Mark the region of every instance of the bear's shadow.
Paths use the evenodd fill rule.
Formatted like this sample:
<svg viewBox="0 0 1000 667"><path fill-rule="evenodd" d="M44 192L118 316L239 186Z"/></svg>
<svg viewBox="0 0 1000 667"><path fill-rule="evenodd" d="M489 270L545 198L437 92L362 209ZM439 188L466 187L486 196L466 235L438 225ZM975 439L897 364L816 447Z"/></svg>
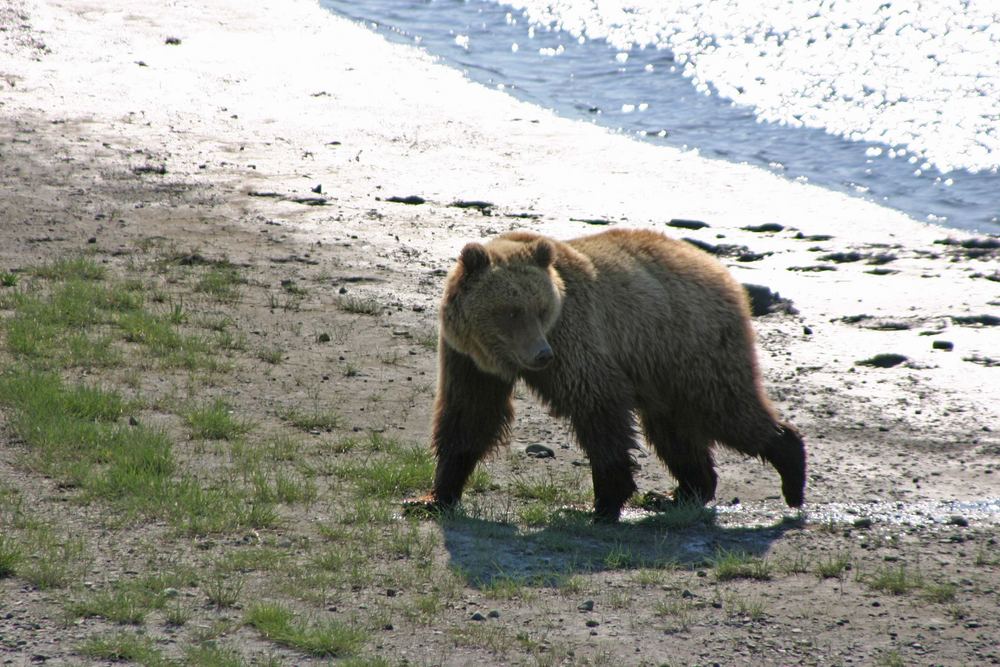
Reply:
<svg viewBox="0 0 1000 667"><path fill-rule="evenodd" d="M648 568L675 568L694 569L710 566L721 554L734 553L756 558L766 554L771 544L788 531L802 527L804 519L786 517L770 525L757 527L728 527L716 525L712 511L707 510L704 518L692 525L678 527L662 515L655 514L614 525L593 524L589 512L562 510L546 525L536 530L526 530L513 523L484 519L459 513L439 518L452 569L460 574L469 586L482 589L509 583L539 587L558 586L570 576L605 571L624 571Z"/></svg>

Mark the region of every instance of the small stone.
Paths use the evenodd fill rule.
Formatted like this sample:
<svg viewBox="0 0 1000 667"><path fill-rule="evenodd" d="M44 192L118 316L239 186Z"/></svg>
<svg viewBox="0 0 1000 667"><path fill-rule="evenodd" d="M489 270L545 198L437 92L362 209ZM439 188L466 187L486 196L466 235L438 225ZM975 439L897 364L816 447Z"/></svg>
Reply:
<svg viewBox="0 0 1000 667"><path fill-rule="evenodd" d="M803 334L806 335L811 335L813 334L813 330L811 327L807 326L803 326Z"/></svg>
<svg viewBox="0 0 1000 667"><path fill-rule="evenodd" d="M591 628L599 626L601 624L597 621L592 619L590 619L586 621L586 626Z"/></svg>
<svg viewBox="0 0 1000 667"><path fill-rule="evenodd" d="M964 517L960 515L953 515L948 518L947 523L951 525L963 527L967 527L969 525L968 520Z"/></svg>
<svg viewBox="0 0 1000 667"><path fill-rule="evenodd" d="M932 342L932 349L938 349L947 351L951 351L954 349L954 345L952 342L943 340L936 340Z"/></svg>
<svg viewBox="0 0 1000 667"><path fill-rule="evenodd" d="M540 444L537 443L526 446L525 453L532 458L554 458L554 451L550 448Z"/></svg>
<svg viewBox="0 0 1000 667"><path fill-rule="evenodd" d="M485 616L481 613L477 611L477 612L473 613L471 617L471 620L476 621L484 621L486 620L486 616Z"/></svg>
<svg viewBox="0 0 1000 667"><path fill-rule="evenodd" d="M872 527L873 523L872 519L868 518L860 518L853 521L853 526L860 529L868 529Z"/></svg>
<svg viewBox="0 0 1000 667"><path fill-rule="evenodd" d="M487 616L491 618L500 618L500 611L495 609L488 612Z"/></svg>
<svg viewBox="0 0 1000 667"><path fill-rule="evenodd" d="M169 598L173 598L179 596L180 593L178 589L171 587L167 587L162 592L163 596Z"/></svg>
<svg viewBox="0 0 1000 667"><path fill-rule="evenodd" d="M138 419L134 416L130 416L128 422L130 426L137 426L140 424L139 423Z"/></svg>
<svg viewBox="0 0 1000 667"><path fill-rule="evenodd" d="M320 333L317 338L318 342L323 343L325 343L330 342L331 338L329 334L324 332L325 333Z"/></svg>
<svg viewBox="0 0 1000 667"><path fill-rule="evenodd" d="M682 591L682 598L689 599L696 597L692 592L686 589Z"/></svg>
<svg viewBox="0 0 1000 667"><path fill-rule="evenodd" d="M97 238L95 237L89 237L87 241L88 244L96 244L97 240Z"/></svg>
<svg viewBox="0 0 1000 667"><path fill-rule="evenodd" d="M386 593L387 597L394 597L398 594L396 590L392 588L387 588Z"/></svg>
<svg viewBox="0 0 1000 667"><path fill-rule="evenodd" d="M394 629L394 627L391 623L387 623L383 625L383 630L388 631L390 631Z"/></svg>
<svg viewBox="0 0 1000 667"><path fill-rule="evenodd" d="M339 288L338 293L342 295L347 293L348 291L346 287L340 287L340 290Z"/></svg>
<svg viewBox="0 0 1000 667"><path fill-rule="evenodd" d="M866 359L857 361L855 365L868 366L882 368L888 368L896 366L908 360L907 356L893 353L882 353Z"/></svg>
<svg viewBox="0 0 1000 667"><path fill-rule="evenodd" d="M595 604L593 600L586 600L578 606L578 610L584 612L589 612L593 610Z"/></svg>

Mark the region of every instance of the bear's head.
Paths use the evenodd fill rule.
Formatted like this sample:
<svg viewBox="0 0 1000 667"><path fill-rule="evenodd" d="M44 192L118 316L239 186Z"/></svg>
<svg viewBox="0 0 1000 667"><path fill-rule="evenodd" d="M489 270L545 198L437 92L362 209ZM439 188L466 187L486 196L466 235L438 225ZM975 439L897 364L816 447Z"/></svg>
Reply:
<svg viewBox="0 0 1000 667"><path fill-rule="evenodd" d="M522 371L536 371L545 368L555 357L546 337L559 317L565 288L553 264L555 249L549 239L537 238L526 241L500 238L487 244L469 243L463 248L458 262L448 276L441 311L441 336L448 345L471 358L481 371L513 381Z"/></svg>

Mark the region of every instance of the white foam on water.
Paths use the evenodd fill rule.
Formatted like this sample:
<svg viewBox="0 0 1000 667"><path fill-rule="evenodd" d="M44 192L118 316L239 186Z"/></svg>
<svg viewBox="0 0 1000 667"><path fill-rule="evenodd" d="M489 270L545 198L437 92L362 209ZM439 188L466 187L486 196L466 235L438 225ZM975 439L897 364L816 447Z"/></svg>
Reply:
<svg viewBox="0 0 1000 667"><path fill-rule="evenodd" d="M959 169L996 172L1000 166L1000 3L990 0L892 0L762 0L753 3L731 0L497 0L498 4L522 11L532 23L544 28L562 30L580 39L602 39L626 55L631 48L669 49L697 89L706 94L716 93L752 109L759 120L821 129L849 139L906 147L917 162L928 163L943 172Z"/></svg>

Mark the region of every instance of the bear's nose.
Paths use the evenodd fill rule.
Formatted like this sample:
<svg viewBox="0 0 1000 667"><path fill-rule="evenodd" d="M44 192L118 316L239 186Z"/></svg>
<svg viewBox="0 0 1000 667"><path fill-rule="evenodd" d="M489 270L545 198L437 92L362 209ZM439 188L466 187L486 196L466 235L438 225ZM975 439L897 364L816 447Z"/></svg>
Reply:
<svg viewBox="0 0 1000 667"><path fill-rule="evenodd" d="M535 364L539 367L546 367L554 358L554 354L552 350L549 346L544 346L537 354L534 360Z"/></svg>

